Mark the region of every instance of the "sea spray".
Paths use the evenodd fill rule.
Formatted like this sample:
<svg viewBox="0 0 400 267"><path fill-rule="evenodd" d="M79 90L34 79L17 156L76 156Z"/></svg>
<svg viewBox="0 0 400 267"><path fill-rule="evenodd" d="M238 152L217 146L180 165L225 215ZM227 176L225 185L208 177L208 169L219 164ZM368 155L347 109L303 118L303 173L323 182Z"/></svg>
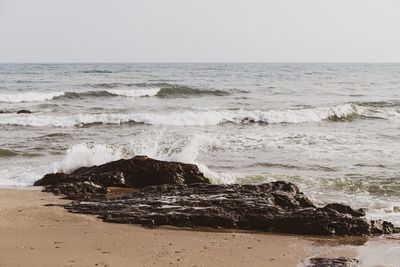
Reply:
<svg viewBox="0 0 400 267"><path fill-rule="evenodd" d="M214 183L233 183L235 180L235 175L226 173L218 173L211 170L204 164L200 162L199 157L200 153L206 153L208 149L215 144L217 138L207 135L201 135L197 134L189 137L185 140L180 139L176 140L166 140L167 135L161 131L152 136L146 136L141 140L135 140L125 147L117 147L100 144L91 144L83 143L75 144L68 148L64 157L61 161L52 164L53 172L57 172L70 173L81 167L88 167L105 163L123 158L127 158L139 155L143 155L160 160L171 161L177 161L192 164L196 164L203 173Z"/></svg>
<svg viewBox="0 0 400 267"><path fill-rule="evenodd" d="M228 173L215 172L209 169L199 158L202 153L206 153L214 147L219 145L220 140L217 136L209 134L196 134L178 138L174 138L163 129L160 129L152 134L142 135L142 139L137 139L130 141L130 151L135 155L145 155L160 160L173 161L177 161L185 163L196 164L205 175L208 178L214 183L231 183L235 182L236 174Z"/></svg>
<svg viewBox="0 0 400 267"><path fill-rule="evenodd" d="M94 144L92 145L84 143L76 144L67 149L65 157L59 162L53 164L53 168L54 172L70 173L77 169L81 167L88 167L96 165L100 165L105 163L123 158L124 156L123 150L120 148L113 148L113 147L100 144Z"/></svg>

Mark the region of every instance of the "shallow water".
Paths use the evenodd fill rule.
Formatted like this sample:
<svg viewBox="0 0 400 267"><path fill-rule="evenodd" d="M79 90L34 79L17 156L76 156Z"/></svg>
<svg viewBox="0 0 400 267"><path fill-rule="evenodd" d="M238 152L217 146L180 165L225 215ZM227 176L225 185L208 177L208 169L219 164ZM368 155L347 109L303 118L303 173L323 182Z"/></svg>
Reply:
<svg viewBox="0 0 400 267"><path fill-rule="evenodd" d="M0 70L0 187L28 186L48 171L71 171L78 167L91 165L140 154L166 160L177 160L197 164L214 183L258 183L280 179L294 182L318 203L337 201L360 207L366 207L371 218L382 217L400 224L400 65L391 64L137 64L1 64ZM33 114L15 114L19 109L29 109Z"/></svg>

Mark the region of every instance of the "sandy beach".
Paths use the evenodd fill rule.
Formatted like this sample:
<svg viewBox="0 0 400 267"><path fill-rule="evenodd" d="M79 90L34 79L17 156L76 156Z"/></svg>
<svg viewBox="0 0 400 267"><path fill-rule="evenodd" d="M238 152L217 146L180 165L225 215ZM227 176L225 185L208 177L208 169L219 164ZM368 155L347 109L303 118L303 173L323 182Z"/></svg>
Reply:
<svg viewBox="0 0 400 267"><path fill-rule="evenodd" d="M336 246L333 253L331 245L337 245L340 239L334 239L252 233L200 231L195 231L159 228L154 230L132 225L125 225L105 223L92 216L68 213L63 208L56 206L44 206L48 204L62 204L67 202L58 197L38 190L10 190L2 189L0 193L0 262L0 266L278 266L297 266L307 257L317 255L332 255L343 256L343 250ZM346 256L354 256L354 251L346 250Z"/></svg>

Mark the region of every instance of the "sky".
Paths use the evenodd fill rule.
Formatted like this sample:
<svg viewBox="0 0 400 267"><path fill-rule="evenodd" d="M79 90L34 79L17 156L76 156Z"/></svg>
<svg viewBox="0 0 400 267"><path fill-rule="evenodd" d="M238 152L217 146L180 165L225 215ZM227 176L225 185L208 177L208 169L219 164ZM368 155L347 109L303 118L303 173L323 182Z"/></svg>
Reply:
<svg viewBox="0 0 400 267"><path fill-rule="evenodd" d="M400 0L394 0L0 0L0 62L258 62L400 62Z"/></svg>

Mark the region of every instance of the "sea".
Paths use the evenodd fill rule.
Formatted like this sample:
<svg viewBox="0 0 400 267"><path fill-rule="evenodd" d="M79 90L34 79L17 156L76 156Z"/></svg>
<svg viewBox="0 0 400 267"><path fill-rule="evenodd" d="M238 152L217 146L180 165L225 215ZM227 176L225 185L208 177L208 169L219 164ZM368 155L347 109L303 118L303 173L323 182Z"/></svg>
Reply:
<svg viewBox="0 0 400 267"><path fill-rule="evenodd" d="M31 188L33 182L49 172L71 172L79 167L96 165L123 158L144 155L162 160L178 161L197 164L202 172L214 183L247 183L256 184L279 180L291 181L320 206L333 201L359 208L366 208L369 219L383 218L400 225L400 64L179 64L0 64L0 188ZM32 112L17 114L21 109Z"/></svg>

